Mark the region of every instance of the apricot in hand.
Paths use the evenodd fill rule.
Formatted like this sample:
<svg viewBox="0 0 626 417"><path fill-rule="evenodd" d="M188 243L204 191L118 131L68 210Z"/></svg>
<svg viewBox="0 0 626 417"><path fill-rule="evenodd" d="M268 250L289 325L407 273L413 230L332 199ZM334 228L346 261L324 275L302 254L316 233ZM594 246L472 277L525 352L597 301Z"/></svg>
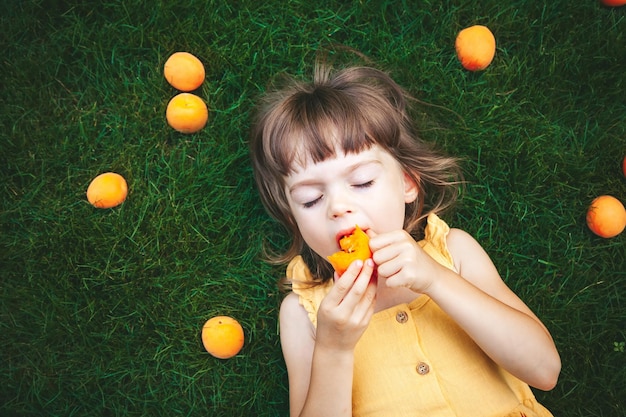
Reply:
<svg viewBox="0 0 626 417"><path fill-rule="evenodd" d="M329 256L328 259L335 270L340 276L346 271L350 264L356 260L362 260L364 261L372 256L372 253L369 247L369 238L365 232L357 226L351 235L344 236L339 243L341 250Z"/></svg>

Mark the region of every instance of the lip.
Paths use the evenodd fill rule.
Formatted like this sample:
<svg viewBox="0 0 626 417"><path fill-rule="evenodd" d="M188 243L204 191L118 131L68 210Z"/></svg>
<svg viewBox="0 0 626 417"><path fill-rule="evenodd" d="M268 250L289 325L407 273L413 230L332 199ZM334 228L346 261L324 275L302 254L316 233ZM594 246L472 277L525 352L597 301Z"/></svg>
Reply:
<svg viewBox="0 0 626 417"><path fill-rule="evenodd" d="M336 241L338 246L340 246L339 243L342 238L349 235L353 234L356 229L356 225L352 227L347 229L343 229L339 231L336 235ZM364 227L358 226L365 232L367 232L367 228L362 228Z"/></svg>
<svg viewBox="0 0 626 417"><path fill-rule="evenodd" d="M355 229L356 228L351 228L349 229L344 229L339 231L336 235L335 239L338 245L342 238L351 234L352 234Z"/></svg>

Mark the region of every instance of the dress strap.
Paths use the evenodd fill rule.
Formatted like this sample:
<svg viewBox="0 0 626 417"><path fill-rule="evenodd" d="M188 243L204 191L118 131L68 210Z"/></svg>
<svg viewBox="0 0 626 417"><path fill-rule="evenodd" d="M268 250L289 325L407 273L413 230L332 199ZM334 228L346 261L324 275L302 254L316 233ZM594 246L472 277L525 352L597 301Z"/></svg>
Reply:
<svg viewBox="0 0 626 417"><path fill-rule="evenodd" d="M447 223L442 220L436 214L432 213L427 216L427 225L425 229L425 235L423 240L419 242L420 245L430 256L441 264L456 272L453 258L448 249L447 243L447 239L450 229Z"/></svg>
<svg viewBox="0 0 626 417"><path fill-rule="evenodd" d="M320 304L323 299L330 290L333 284L333 280L331 279L324 283L315 283L315 282L306 264L301 256L296 256L290 262L287 268L286 275L288 279L292 284L292 291L298 295L300 304L304 307L312 324L316 327L317 323L317 312Z"/></svg>

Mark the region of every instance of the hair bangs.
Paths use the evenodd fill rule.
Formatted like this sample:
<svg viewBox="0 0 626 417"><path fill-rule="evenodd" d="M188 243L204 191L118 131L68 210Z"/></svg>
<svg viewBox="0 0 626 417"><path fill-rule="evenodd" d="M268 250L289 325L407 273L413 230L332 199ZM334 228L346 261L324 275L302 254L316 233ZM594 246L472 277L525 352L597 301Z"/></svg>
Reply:
<svg viewBox="0 0 626 417"><path fill-rule="evenodd" d="M304 167L309 163L317 163L336 156L337 152L347 154L360 152L377 143L386 148L391 148L398 139L399 133L396 114L386 100L381 101L372 92L353 91L349 88L341 89L318 85L308 90L300 90L284 101L276 113L279 117L272 123L267 124L268 131L264 132L264 136L273 139L266 142L265 154L271 157L271 163L283 176L290 175L298 166Z"/></svg>

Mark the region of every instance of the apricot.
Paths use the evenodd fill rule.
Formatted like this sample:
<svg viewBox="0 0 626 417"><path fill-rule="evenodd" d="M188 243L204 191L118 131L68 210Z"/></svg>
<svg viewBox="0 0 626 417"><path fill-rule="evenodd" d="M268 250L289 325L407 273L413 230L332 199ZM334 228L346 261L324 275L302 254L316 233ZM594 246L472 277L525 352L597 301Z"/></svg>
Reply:
<svg viewBox="0 0 626 417"><path fill-rule="evenodd" d="M195 56L187 52L176 52L169 57L164 66L164 75L167 81L175 88L181 91L187 92L197 89L203 82L205 78L205 70L201 61Z"/></svg>
<svg viewBox="0 0 626 417"><path fill-rule="evenodd" d="M364 261L372 256L372 253L369 247L369 238L365 232L357 225L351 235L348 235L341 238L339 243L341 250L327 257L327 258L340 277L347 269L352 262L359 259Z"/></svg>
<svg viewBox="0 0 626 417"><path fill-rule="evenodd" d="M169 125L174 129L182 133L189 134L194 133L204 128L208 120L208 109L202 98L190 93L180 93L171 99L167 106L166 113L166 119Z"/></svg>
<svg viewBox="0 0 626 417"><path fill-rule="evenodd" d="M96 208L111 208L120 205L125 201L128 191L127 181L119 174L112 172L106 172L95 177L89 185L86 193L88 201Z"/></svg>
<svg viewBox="0 0 626 417"><path fill-rule="evenodd" d="M620 234L626 227L626 210L621 202L615 197L608 195L603 195L594 199L588 209L586 217L587 224L590 230L597 235L604 238L611 238Z"/></svg>
<svg viewBox="0 0 626 417"><path fill-rule="evenodd" d="M479 25L474 25L460 31L456 37L455 46L458 58L464 68L470 71L476 71L483 70L489 66L495 56L496 46L496 41L494 36L490 29L485 26Z"/></svg>
<svg viewBox="0 0 626 417"><path fill-rule="evenodd" d="M606 6L611 7L617 7L626 5L626 0L601 0L601 3Z"/></svg>
<svg viewBox="0 0 626 417"><path fill-rule="evenodd" d="M232 357L239 353L244 344L244 335L243 328L237 320L228 316L217 316L207 320L202 329L201 337L205 349L213 356L220 359L227 359Z"/></svg>

